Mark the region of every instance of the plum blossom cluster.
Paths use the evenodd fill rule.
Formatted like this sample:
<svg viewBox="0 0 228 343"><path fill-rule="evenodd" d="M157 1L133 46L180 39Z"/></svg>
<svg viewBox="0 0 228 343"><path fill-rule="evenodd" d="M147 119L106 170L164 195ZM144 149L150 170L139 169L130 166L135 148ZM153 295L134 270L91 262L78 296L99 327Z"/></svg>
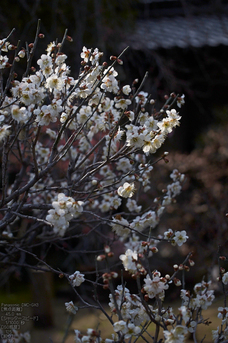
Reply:
<svg viewBox="0 0 228 343"><path fill-rule="evenodd" d="M53 209L50 209L46 218L46 220L52 224L54 232L61 236L65 234L66 229L69 227L69 223L72 219L77 217L82 213L83 209L83 204L85 204L81 201L75 201L72 197L68 197L63 194L64 193L59 193L56 200L52 202L52 205Z"/></svg>
<svg viewBox="0 0 228 343"><path fill-rule="evenodd" d="M144 280L145 283L143 287L143 291L147 294L150 299L152 299L158 296L163 299L165 295L164 292L166 290L169 288L166 278L161 277L161 276L160 272L156 271L155 271L152 276L152 278L147 274L146 278Z"/></svg>

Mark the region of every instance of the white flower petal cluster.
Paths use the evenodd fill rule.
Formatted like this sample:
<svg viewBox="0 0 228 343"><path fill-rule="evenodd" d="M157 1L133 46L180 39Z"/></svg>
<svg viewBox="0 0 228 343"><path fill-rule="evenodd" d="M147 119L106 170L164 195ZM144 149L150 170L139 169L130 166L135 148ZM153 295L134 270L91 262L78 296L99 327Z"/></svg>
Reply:
<svg viewBox="0 0 228 343"><path fill-rule="evenodd" d="M113 231L118 235L120 240L123 241L129 236L130 232L129 226L129 222L120 215L116 215L111 224L112 230Z"/></svg>
<svg viewBox="0 0 228 343"><path fill-rule="evenodd" d="M123 288L122 285L118 285L116 290L115 291L115 303L112 294L109 295L110 300L109 305L110 309L114 314L116 311L115 305L116 303L119 309L120 309L123 320L123 321L132 323L136 326L140 326L143 323L149 320L149 316L138 295L132 294L130 292L128 288L126 287ZM151 312L153 312L153 307L150 305L148 305Z"/></svg>
<svg viewBox="0 0 228 343"><path fill-rule="evenodd" d="M4 126L0 126L0 142L6 138L6 137L10 135L10 130L9 130L11 126L12 125L2 125Z"/></svg>
<svg viewBox="0 0 228 343"><path fill-rule="evenodd" d="M215 298L214 294L214 290L212 290L208 289L210 285L210 282L207 283L203 281L202 282L195 285L194 287L195 297L191 296L189 292L185 290L181 290L181 298L183 301L183 306L187 306L189 309L196 310L197 308L201 309L200 308L205 310L211 305Z"/></svg>
<svg viewBox="0 0 228 343"><path fill-rule="evenodd" d="M65 303L65 304L67 312L71 313L72 314L76 314L78 309L77 306L76 307L72 301L68 302Z"/></svg>
<svg viewBox="0 0 228 343"><path fill-rule="evenodd" d="M144 284L143 288L147 295L152 299L156 297L157 296L161 298L165 297L164 296L164 291L168 289L169 287L165 278L162 278L160 272L156 271L155 271L152 276L152 280L148 274L144 280L145 284Z"/></svg>
<svg viewBox="0 0 228 343"><path fill-rule="evenodd" d="M53 229L55 233L61 236L64 236L66 230L69 226L69 221L73 219L74 218L76 218L82 213L83 209L84 202L80 201L75 201L72 197L68 197L63 193L59 193L57 199L57 200L52 202L52 206L54 209L49 210L46 219L49 222L54 226Z"/></svg>
<svg viewBox="0 0 228 343"><path fill-rule="evenodd" d="M124 338L127 339L133 336L137 336L141 331L141 329L137 326L136 326L132 323L126 323L125 321L121 320L117 322L116 321L113 325L113 328L115 332L120 332L120 331L124 334Z"/></svg>
<svg viewBox="0 0 228 343"><path fill-rule="evenodd" d="M85 281L84 274L82 274L78 271L75 271L74 274L73 274L69 276L69 280L70 280L73 286L73 287L77 287L81 285L81 283L83 283Z"/></svg>
<svg viewBox="0 0 228 343"><path fill-rule="evenodd" d="M129 271L129 273L135 273L137 270L137 264L138 256L136 252L131 250L132 249L128 249L125 253L126 254L122 254L119 256L120 260L122 260L123 265L126 271Z"/></svg>
<svg viewBox="0 0 228 343"><path fill-rule="evenodd" d="M102 81L101 88L102 89L108 92L114 93L115 94L117 93L119 89L118 82L116 78L118 74L114 69L115 68L110 68L112 69L108 69L104 70L104 75L106 75L103 79Z"/></svg>
<svg viewBox="0 0 228 343"><path fill-rule="evenodd" d="M186 327L185 327L181 325L177 325L175 328L170 330L171 331L165 330L163 331L165 338L165 343L184 343L185 341L185 337L188 331L187 331Z"/></svg>
<svg viewBox="0 0 228 343"><path fill-rule="evenodd" d="M0 70L6 68L6 66L8 62L9 59L8 58L5 54L5 56L0 55Z"/></svg>
<svg viewBox="0 0 228 343"><path fill-rule="evenodd" d="M74 330L75 334L74 341L77 343L97 343L101 341L101 338L99 337L99 333L94 330L95 329L88 328L86 334L87 335L80 334L82 333L78 330ZM102 341L103 343L103 340Z"/></svg>
<svg viewBox="0 0 228 343"><path fill-rule="evenodd" d="M188 238L187 234L185 230L179 231L175 231L174 233L172 229L168 229L165 233L164 231L164 238L172 242L170 243L175 246L177 244L178 246L182 246L187 240Z"/></svg>
<svg viewBox="0 0 228 343"><path fill-rule="evenodd" d="M222 279L223 284L226 285L228 284L228 272L227 272L223 274Z"/></svg>
<svg viewBox="0 0 228 343"><path fill-rule="evenodd" d="M131 198L134 194L135 189L136 191L134 183L130 183L126 182L122 185L124 186L120 186L117 191L119 196L126 198Z"/></svg>

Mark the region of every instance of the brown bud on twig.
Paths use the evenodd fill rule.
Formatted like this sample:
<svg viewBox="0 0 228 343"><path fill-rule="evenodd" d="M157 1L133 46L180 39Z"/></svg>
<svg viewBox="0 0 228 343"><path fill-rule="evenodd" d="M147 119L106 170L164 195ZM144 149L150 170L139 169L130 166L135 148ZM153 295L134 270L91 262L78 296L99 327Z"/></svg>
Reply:
<svg viewBox="0 0 228 343"><path fill-rule="evenodd" d="M15 45L11 44L8 46L8 50L15 50L17 47Z"/></svg>
<svg viewBox="0 0 228 343"><path fill-rule="evenodd" d="M70 42L73 42L73 38L70 36L66 36L66 40Z"/></svg>
<svg viewBox="0 0 228 343"><path fill-rule="evenodd" d="M223 261L227 260L226 259L226 257L224 256L219 256L219 259Z"/></svg>
<svg viewBox="0 0 228 343"><path fill-rule="evenodd" d="M149 296L148 295L144 295L144 299L145 301L149 301Z"/></svg>

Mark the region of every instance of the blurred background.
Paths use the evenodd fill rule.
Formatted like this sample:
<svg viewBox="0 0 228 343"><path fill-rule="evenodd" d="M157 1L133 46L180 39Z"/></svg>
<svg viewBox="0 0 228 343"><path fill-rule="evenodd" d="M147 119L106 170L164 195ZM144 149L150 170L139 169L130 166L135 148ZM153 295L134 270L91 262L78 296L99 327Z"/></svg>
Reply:
<svg viewBox="0 0 228 343"><path fill-rule="evenodd" d="M187 230L190 241L180 249L179 263L189 251L193 251L193 258L198 264L197 275L189 273L189 281L196 278L199 282L203 275L209 278L214 274L214 280L218 272L215 266L219 254L228 255L228 230L226 214L228 207L228 68L228 0L178 0L128 0L122 1L106 0L6 0L0 4L0 38L5 38L15 26L12 38L14 45L19 39L21 46L33 42L38 19L41 19L41 31L46 37L39 43L34 62L43 53L48 43L56 39L61 40L67 27L69 36L73 37L73 42L65 44L63 51L69 56L67 61L71 68L72 73L76 78L80 65L80 53L83 46L98 48L104 52L104 59L108 60L110 55L118 55L125 47L130 46L123 56L124 66L118 69L121 82L131 84L135 78L142 80L146 70L149 74L143 90L151 94L158 106L164 102L164 96L173 92L185 95L185 105L180 111L182 118L181 125L169 138L163 149L170 151L169 164L159 163L154 169L153 177L154 187L149 197L156 195L156 189L162 190L167 184L168 177L174 167L187 175L184 190L177 200L177 204L170 205L159 229L164 230L170 227L175 230ZM166 272L170 269L169 261L174 252L165 246L161 253L166 260L161 268ZM58 289L58 294L65 293Z"/></svg>

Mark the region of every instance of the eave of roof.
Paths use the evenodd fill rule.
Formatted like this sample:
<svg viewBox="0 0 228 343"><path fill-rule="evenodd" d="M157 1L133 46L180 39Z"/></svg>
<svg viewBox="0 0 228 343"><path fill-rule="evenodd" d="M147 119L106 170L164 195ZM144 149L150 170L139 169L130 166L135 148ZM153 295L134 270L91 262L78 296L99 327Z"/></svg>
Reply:
<svg viewBox="0 0 228 343"><path fill-rule="evenodd" d="M197 48L207 45L209 46L228 45L228 15L214 15L207 14L203 15L199 15L184 17L180 16L157 18L145 20L140 20L136 23L135 30L128 37L125 41L126 44L137 50L151 49L155 50L161 48L169 49L174 47L185 48L192 46Z"/></svg>

